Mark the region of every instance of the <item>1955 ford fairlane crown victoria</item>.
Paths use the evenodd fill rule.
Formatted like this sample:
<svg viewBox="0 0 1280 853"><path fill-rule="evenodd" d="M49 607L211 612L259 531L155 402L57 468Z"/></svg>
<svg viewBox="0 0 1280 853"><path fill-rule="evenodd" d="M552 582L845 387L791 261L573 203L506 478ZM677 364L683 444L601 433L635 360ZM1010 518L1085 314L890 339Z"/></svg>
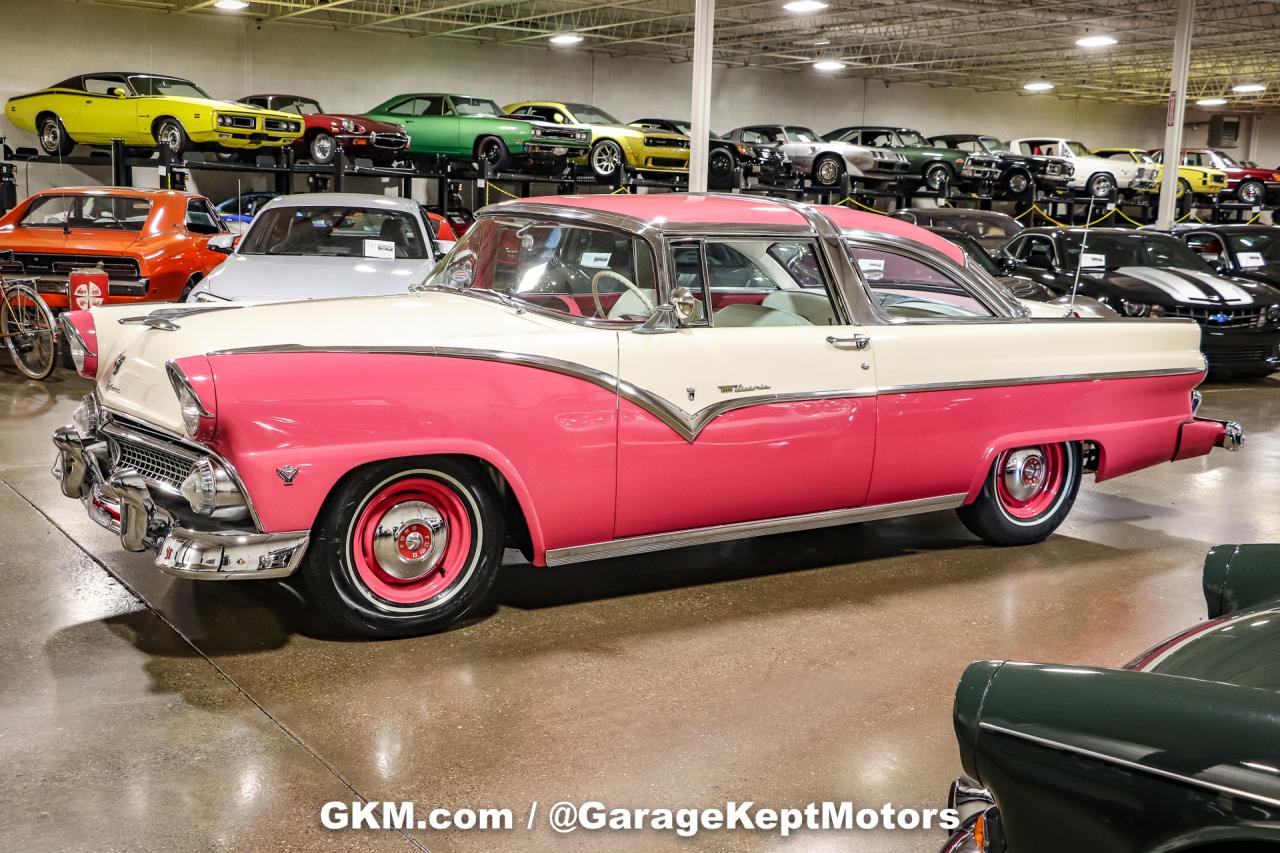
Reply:
<svg viewBox="0 0 1280 853"><path fill-rule="evenodd" d="M1023 305L939 237L885 217L759 198L683 195L553 197L490 206L421 287L410 295L270 305L100 309L64 315L74 360L97 387L54 438L62 489L132 550L154 549L159 567L187 579L272 578L301 570L318 605L348 629L382 637L439 630L483 601L508 542L543 566L955 507L974 533L994 544L1029 544L1049 536L1069 511L1085 471L1101 479L1239 444L1239 426L1194 417L1192 391L1205 374L1193 321L1031 319Z"/></svg>

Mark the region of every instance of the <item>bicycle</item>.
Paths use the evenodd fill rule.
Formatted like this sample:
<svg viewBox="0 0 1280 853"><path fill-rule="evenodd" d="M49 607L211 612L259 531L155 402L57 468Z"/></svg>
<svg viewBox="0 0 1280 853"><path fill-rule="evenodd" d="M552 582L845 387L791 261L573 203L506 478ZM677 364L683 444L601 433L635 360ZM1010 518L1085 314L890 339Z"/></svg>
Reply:
<svg viewBox="0 0 1280 853"><path fill-rule="evenodd" d="M29 379L45 380L53 371L57 358L59 338L53 314L34 286L25 280L7 280L0 271L0 292L3 300L0 304L0 335L16 367ZM13 251L0 251L0 260L13 260Z"/></svg>

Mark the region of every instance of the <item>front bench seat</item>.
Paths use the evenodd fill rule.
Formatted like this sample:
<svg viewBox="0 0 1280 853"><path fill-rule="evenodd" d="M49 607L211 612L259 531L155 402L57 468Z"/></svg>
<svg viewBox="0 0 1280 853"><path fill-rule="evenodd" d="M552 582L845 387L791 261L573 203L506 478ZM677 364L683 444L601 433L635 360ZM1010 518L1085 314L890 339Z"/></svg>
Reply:
<svg viewBox="0 0 1280 853"><path fill-rule="evenodd" d="M778 290L765 297L761 304L765 307L801 316L813 325L826 326L838 325L833 306L830 299L824 294L797 290Z"/></svg>
<svg viewBox="0 0 1280 853"><path fill-rule="evenodd" d="M718 327L804 326L815 325L802 316L786 311L753 304L742 303L728 305L713 314L713 325Z"/></svg>

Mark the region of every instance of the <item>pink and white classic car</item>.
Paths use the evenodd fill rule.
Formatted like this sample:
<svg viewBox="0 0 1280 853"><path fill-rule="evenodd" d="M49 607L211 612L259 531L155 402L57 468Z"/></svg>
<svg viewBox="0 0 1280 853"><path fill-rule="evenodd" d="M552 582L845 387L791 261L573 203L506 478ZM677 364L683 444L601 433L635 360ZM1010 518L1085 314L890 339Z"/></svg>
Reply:
<svg viewBox="0 0 1280 853"><path fill-rule="evenodd" d="M596 196L524 200L490 207L424 283L407 295L280 304L100 308L63 315L77 367L97 385L55 439L62 489L133 551L154 550L161 569L191 579L275 578L301 571L317 604L350 630L381 637L440 630L478 606L494 579L505 545L519 547L535 565L551 565L952 508L979 538L1001 545L1037 543L1063 522L1086 472L1101 480L1241 442L1239 425L1194 417L1193 391L1205 372L1193 321L1039 319L951 244L910 224L868 214L757 198L708 195Z"/></svg>

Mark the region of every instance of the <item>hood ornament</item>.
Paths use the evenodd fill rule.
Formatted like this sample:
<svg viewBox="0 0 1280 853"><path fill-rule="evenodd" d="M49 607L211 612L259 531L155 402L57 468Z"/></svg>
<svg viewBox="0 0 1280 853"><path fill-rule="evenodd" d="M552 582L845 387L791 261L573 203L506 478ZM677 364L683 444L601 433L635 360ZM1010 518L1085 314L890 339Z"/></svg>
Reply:
<svg viewBox="0 0 1280 853"><path fill-rule="evenodd" d="M300 472L300 468L290 465L276 468L276 473L281 479L284 486L292 486L295 476Z"/></svg>

